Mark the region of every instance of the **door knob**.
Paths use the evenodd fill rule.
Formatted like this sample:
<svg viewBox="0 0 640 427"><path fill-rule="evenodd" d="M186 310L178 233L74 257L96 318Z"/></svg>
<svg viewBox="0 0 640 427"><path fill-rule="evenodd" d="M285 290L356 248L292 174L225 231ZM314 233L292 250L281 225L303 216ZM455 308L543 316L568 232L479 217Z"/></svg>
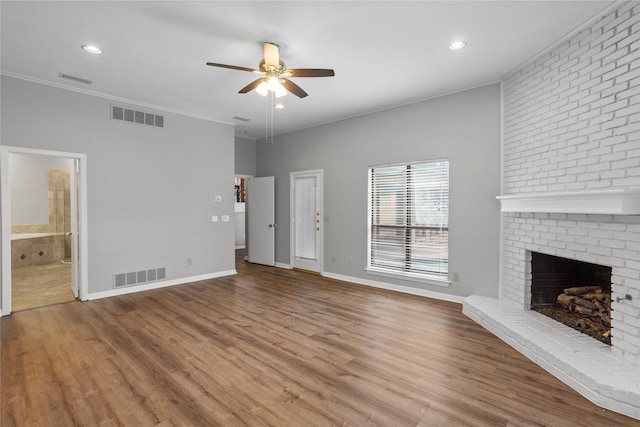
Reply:
<svg viewBox="0 0 640 427"><path fill-rule="evenodd" d="M319 231L321 229L318 227L316 227L316 231Z"/></svg>

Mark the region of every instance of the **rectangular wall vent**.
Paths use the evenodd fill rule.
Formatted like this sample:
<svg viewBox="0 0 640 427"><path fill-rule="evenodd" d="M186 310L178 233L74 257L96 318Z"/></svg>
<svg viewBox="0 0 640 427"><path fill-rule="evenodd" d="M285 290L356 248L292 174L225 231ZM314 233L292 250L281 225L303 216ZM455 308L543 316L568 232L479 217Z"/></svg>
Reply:
<svg viewBox="0 0 640 427"><path fill-rule="evenodd" d="M124 273L120 274L116 274L114 278L114 281L115 287L121 287L126 285L126 277Z"/></svg>
<svg viewBox="0 0 640 427"><path fill-rule="evenodd" d="M112 105L111 108L111 119L156 127L164 127L164 118L163 116L141 111Z"/></svg>
<svg viewBox="0 0 640 427"><path fill-rule="evenodd" d="M166 278L165 267L160 268L124 273L117 273L113 275L113 283L115 288L153 282L158 280L162 280Z"/></svg>

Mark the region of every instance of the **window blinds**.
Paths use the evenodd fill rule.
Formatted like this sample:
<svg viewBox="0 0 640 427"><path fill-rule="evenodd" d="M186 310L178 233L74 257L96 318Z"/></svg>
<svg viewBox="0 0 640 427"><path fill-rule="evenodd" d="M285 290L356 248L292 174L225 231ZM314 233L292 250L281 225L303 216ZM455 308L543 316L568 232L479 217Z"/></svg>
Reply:
<svg viewBox="0 0 640 427"><path fill-rule="evenodd" d="M446 280L448 275L448 230L449 196L449 160L440 160L431 162L389 166L373 167L369 169L369 243L368 268L383 272Z"/></svg>

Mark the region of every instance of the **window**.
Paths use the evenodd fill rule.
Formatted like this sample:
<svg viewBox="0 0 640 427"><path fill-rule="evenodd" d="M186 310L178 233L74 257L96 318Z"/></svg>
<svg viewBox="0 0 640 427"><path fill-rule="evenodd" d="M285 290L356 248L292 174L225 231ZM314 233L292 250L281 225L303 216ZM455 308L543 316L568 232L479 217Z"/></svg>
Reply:
<svg viewBox="0 0 640 427"><path fill-rule="evenodd" d="M440 281L448 281L448 223L449 201L449 160L439 160L430 162L388 166L370 167L369 172L369 190L368 271L405 276L406 278L429 279Z"/></svg>

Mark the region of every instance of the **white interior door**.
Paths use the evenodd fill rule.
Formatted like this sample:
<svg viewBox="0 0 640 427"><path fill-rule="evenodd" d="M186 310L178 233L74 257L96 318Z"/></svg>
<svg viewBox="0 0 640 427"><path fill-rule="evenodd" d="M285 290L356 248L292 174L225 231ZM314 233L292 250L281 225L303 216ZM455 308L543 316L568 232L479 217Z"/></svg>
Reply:
<svg viewBox="0 0 640 427"><path fill-rule="evenodd" d="M248 219L248 253L249 261L253 263L262 264L271 266L275 265L275 182L274 177L258 177L248 179L246 188L247 198L246 210Z"/></svg>
<svg viewBox="0 0 640 427"><path fill-rule="evenodd" d="M291 174L291 233L291 266L295 268L320 273L323 268L323 217L322 206L323 202L322 177L322 170L297 172Z"/></svg>

